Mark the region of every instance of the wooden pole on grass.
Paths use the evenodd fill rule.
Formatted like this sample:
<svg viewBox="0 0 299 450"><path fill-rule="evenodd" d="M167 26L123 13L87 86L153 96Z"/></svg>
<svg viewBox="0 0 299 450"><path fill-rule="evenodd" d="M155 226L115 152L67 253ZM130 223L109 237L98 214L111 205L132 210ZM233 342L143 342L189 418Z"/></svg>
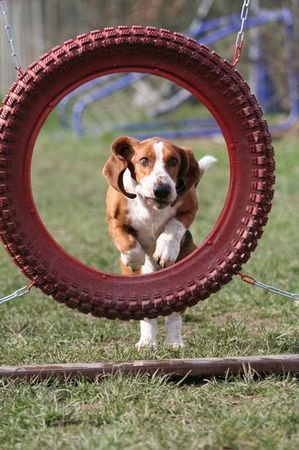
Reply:
<svg viewBox="0 0 299 450"><path fill-rule="evenodd" d="M245 374L251 371L256 374L260 375L279 374L299 374L299 354L289 355L252 356L244 357L222 358L190 359L146 360L116 363L82 363L39 365L5 366L5 365L0 366L0 378L13 379L24 379L36 381L41 381L52 377L66 379L82 377L93 380L109 375L119 373L129 375L145 374L152 375L156 373L160 375L168 375L173 378L192 377L204 378L218 376Z"/></svg>

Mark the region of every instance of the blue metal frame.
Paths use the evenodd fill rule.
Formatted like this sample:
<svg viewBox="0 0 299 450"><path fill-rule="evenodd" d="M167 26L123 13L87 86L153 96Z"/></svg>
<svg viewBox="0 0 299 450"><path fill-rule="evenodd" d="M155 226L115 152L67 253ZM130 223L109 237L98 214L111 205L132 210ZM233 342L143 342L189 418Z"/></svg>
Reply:
<svg viewBox="0 0 299 450"><path fill-rule="evenodd" d="M99 88L92 92L86 94L76 102L74 106L72 111L71 122L73 128L78 135L82 136L84 133L84 128L82 124L82 117L85 110L90 104L98 101L120 90L133 84L137 81L147 77L149 75L142 73L129 73L122 76Z"/></svg>
<svg viewBox="0 0 299 450"><path fill-rule="evenodd" d="M287 130L298 120L299 112L299 101L296 71L294 63L292 44L293 40L293 18L290 10L286 8L274 10L260 9L258 16L248 17L244 29L259 27L269 23L278 22L284 25L285 34L288 56L288 80L290 96L290 114L284 122L270 126L272 133L281 133ZM133 132L136 138L143 139L156 134L169 139L208 136L221 134L214 119L186 119L178 121L167 121L141 122L128 124L118 127L118 131ZM113 79L107 83L107 76L94 80L80 87L64 99L60 111L65 112L68 102L79 94L84 93L87 89L88 93L75 102L72 112L72 126L78 135L82 136L85 131L82 123L82 119L85 109L92 103L107 97L117 91L133 84L138 80L146 78L148 74L130 73ZM203 44L208 46L238 31L240 24L239 14L234 14L229 16L205 21L196 26L192 27L191 37L195 38ZM260 100L262 107L268 97L264 95ZM265 72L263 64L261 70ZM171 131L169 127L175 128Z"/></svg>
<svg viewBox="0 0 299 450"><path fill-rule="evenodd" d="M111 75L107 76L104 76L90 81L80 86L72 91L61 100L59 104L57 109L59 118L61 125L65 128L69 127L70 125L67 115L67 111L69 105L73 99L87 91L91 90L96 87L106 82L109 77L111 81Z"/></svg>

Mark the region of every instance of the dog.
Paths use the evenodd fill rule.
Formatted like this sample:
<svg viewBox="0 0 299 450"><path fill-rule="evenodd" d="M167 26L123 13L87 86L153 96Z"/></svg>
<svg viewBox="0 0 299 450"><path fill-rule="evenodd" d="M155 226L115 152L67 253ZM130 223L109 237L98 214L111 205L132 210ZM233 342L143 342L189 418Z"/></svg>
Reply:
<svg viewBox="0 0 299 450"><path fill-rule="evenodd" d="M145 274L168 267L193 252L196 248L189 229L195 217L198 206L195 189L204 173L216 160L213 156L206 156L197 162L191 149L179 147L170 141L156 137L140 141L132 137L121 136L112 143L112 154L104 166L103 172L108 182L106 215L110 237L120 254L120 266L122 274L127 275ZM182 318L180 313L174 312L166 318L164 345L179 348L183 347L182 333ZM136 345L138 349L148 346L155 350L157 349L157 319L145 319L140 322L140 339Z"/></svg>

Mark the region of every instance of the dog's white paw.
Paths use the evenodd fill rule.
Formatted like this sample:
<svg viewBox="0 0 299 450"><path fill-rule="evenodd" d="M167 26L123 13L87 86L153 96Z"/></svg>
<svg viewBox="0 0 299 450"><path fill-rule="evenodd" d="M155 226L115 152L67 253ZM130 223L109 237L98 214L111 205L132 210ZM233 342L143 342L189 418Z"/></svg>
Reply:
<svg viewBox="0 0 299 450"><path fill-rule="evenodd" d="M180 243L176 240L170 238L166 233L162 233L157 240L155 252L153 258L159 267L163 268L168 267L174 264L178 257L180 250Z"/></svg>
<svg viewBox="0 0 299 450"><path fill-rule="evenodd" d="M145 253L141 246L138 242L136 242L136 246L126 252L122 253L121 254L121 260L124 265L128 267L133 271L135 271L141 268L145 261Z"/></svg>
<svg viewBox="0 0 299 450"><path fill-rule="evenodd" d="M164 346L174 350L178 350L183 348L184 347L184 343L183 343L182 339L176 340L177 341L166 339L164 341Z"/></svg>
<svg viewBox="0 0 299 450"><path fill-rule="evenodd" d="M135 347L139 350L140 350L147 347L155 351L156 351L158 347L157 342L156 340L149 337L145 338L140 338L140 339L135 345Z"/></svg>
<svg viewBox="0 0 299 450"><path fill-rule="evenodd" d="M146 347L150 348L153 350L157 350L157 319L149 319L145 318L145 319L140 321L140 338L137 344L135 345L139 351L140 350Z"/></svg>
<svg viewBox="0 0 299 450"><path fill-rule="evenodd" d="M166 346L174 350L178 350L184 347L182 336L181 331L182 333L182 317L181 313L173 312L172 314L166 317L166 325L165 329L166 333L164 342L164 346Z"/></svg>

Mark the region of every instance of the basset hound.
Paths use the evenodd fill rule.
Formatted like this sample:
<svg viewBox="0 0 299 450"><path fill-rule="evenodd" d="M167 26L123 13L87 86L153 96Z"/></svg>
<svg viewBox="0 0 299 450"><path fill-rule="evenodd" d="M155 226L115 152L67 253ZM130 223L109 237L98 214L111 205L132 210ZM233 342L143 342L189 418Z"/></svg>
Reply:
<svg viewBox="0 0 299 450"><path fill-rule="evenodd" d="M170 266L194 251L196 247L189 229L195 217L198 207L195 189L203 174L216 160L211 156L205 156L198 162L190 149L179 147L170 141L156 137L140 141L132 137L123 136L115 140L112 145L112 154L103 168L103 172L108 182L106 217L107 217L109 233L120 255L121 272L126 275L145 274ZM166 318L166 334L164 344L176 348L183 347L183 342L181 334L182 322L181 314L175 312ZM141 337L136 346L139 348L147 346L157 349L157 319L145 319L140 322Z"/></svg>

